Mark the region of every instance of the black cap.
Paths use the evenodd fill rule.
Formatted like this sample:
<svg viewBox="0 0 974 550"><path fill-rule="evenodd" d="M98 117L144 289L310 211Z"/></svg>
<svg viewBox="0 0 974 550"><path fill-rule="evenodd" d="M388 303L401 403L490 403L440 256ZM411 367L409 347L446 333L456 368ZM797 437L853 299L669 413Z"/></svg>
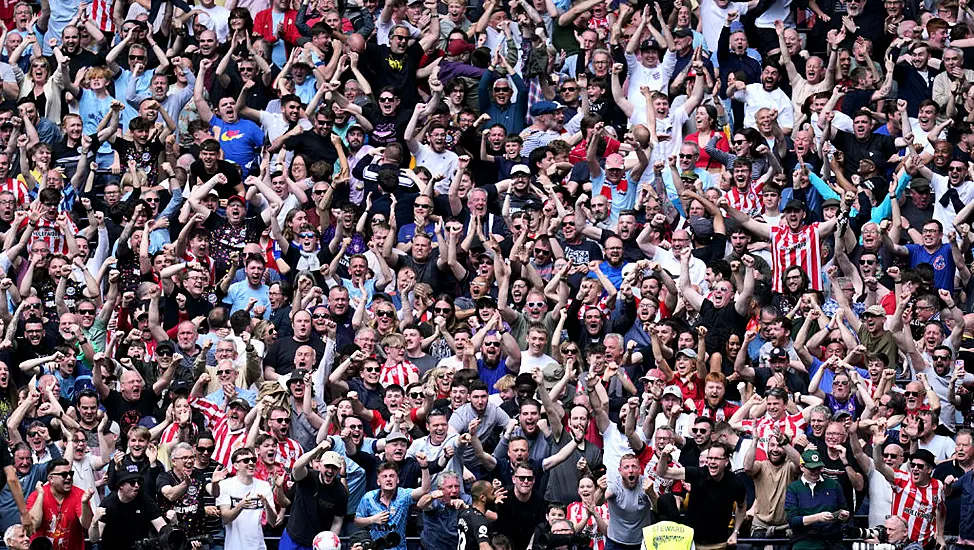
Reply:
<svg viewBox="0 0 974 550"><path fill-rule="evenodd" d="M238 406L245 409L245 410L250 411L252 407L249 402L242 398L236 398L229 403L227 407L228 409L234 406Z"/></svg>
<svg viewBox="0 0 974 550"><path fill-rule="evenodd" d="M789 356L786 350L780 347L773 347L770 351L769 355L771 360L778 359L783 359L781 358L787 359Z"/></svg>
<svg viewBox="0 0 974 550"><path fill-rule="evenodd" d="M493 298L489 296L483 296L476 301L476 308L497 308L497 301Z"/></svg>
<svg viewBox="0 0 974 550"><path fill-rule="evenodd" d="M166 341L159 342L156 347L156 354L159 354L160 352L167 351L171 354L174 354L176 350L175 344L170 340L164 340Z"/></svg>
<svg viewBox="0 0 974 550"><path fill-rule="evenodd" d="M800 200L796 199L790 199L782 210L782 212L786 212L790 210L806 211L806 206L804 202Z"/></svg>
<svg viewBox="0 0 974 550"><path fill-rule="evenodd" d="M677 29L672 32L672 36L675 38L679 38L692 37L693 35L692 30L686 27L682 27Z"/></svg>
<svg viewBox="0 0 974 550"><path fill-rule="evenodd" d="M936 461L934 455L928 450L924 449L920 449L910 455L911 460L915 459L919 459L927 464L932 467L936 467Z"/></svg>
<svg viewBox="0 0 974 550"><path fill-rule="evenodd" d="M303 381L305 376L308 372L307 370L302 368L298 368L293 371L287 381L288 386L294 382Z"/></svg>
<svg viewBox="0 0 974 550"><path fill-rule="evenodd" d="M121 484L129 481L134 480L144 481L143 475L136 470L132 471L124 469L118 475L116 484Z"/></svg>

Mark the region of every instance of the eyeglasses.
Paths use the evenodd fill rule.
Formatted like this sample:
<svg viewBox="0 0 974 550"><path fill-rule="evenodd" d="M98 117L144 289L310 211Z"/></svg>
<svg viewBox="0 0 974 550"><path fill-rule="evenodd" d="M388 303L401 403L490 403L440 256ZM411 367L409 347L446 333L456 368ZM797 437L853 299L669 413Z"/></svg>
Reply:
<svg viewBox="0 0 974 550"><path fill-rule="evenodd" d="M139 61L143 61L147 59L147 56L131 55L131 53L128 57L129 59Z"/></svg>
<svg viewBox="0 0 974 550"><path fill-rule="evenodd" d="M494 90L495 93L510 93L511 89L508 87L495 87Z"/></svg>
<svg viewBox="0 0 974 550"><path fill-rule="evenodd" d="M120 485L128 484L134 486L140 486L142 482L141 481L140 479L131 479L124 482L120 483Z"/></svg>
<svg viewBox="0 0 974 550"><path fill-rule="evenodd" d="M253 67L238 66L238 71L241 72L252 72L256 69Z"/></svg>
<svg viewBox="0 0 974 550"><path fill-rule="evenodd" d="M933 361L948 361L952 358L949 356L936 356L937 355L933 356Z"/></svg>
<svg viewBox="0 0 974 550"><path fill-rule="evenodd" d="M578 88L573 86L566 86L561 89L562 92L574 92L578 91Z"/></svg>
<svg viewBox="0 0 974 550"><path fill-rule="evenodd" d="M442 373L436 376L439 379L448 379L452 378L452 374L450 373Z"/></svg>
<svg viewBox="0 0 974 550"><path fill-rule="evenodd" d="M414 203L414 208L419 208L428 209L432 208L432 204L418 203Z"/></svg>
<svg viewBox="0 0 974 550"><path fill-rule="evenodd" d="M563 350L561 353L564 355L577 355L579 352L579 350L574 348L570 348Z"/></svg>
<svg viewBox="0 0 974 550"><path fill-rule="evenodd" d="M312 191L313 196L314 195L321 195L326 193L327 191L327 189L316 189Z"/></svg>
<svg viewBox="0 0 974 550"><path fill-rule="evenodd" d="M390 40L393 39L406 40L410 39L408 35L390 35Z"/></svg>
<svg viewBox="0 0 974 550"><path fill-rule="evenodd" d="M41 309L42 305L38 302L39 303L29 303L24 306L27 309Z"/></svg>
<svg viewBox="0 0 974 550"><path fill-rule="evenodd" d="M395 312L387 310L381 310L376 312L377 317L394 318L395 316Z"/></svg>
<svg viewBox="0 0 974 550"><path fill-rule="evenodd" d="M149 203L157 203L159 202L159 198L151 197L146 197L142 199Z"/></svg>
<svg viewBox="0 0 974 550"><path fill-rule="evenodd" d="M408 397L414 399L423 399L425 395L421 392L412 392L408 394Z"/></svg>
<svg viewBox="0 0 974 550"><path fill-rule="evenodd" d="M705 434L709 431L708 430L707 428L691 428L691 433L698 434Z"/></svg>
<svg viewBox="0 0 974 550"><path fill-rule="evenodd" d="M926 463L919 463L911 462L910 465L910 469L924 469L928 466L927 465Z"/></svg>
<svg viewBox="0 0 974 550"><path fill-rule="evenodd" d="M747 144L747 140L733 140L733 144L736 145L742 145Z"/></svg>
<svg viewBox="0 0 974 550"><path fill-rule="evenodd" d="M684 154L680 153L678 156L682 159L691 159L696 157L698 155L690 154Z"/></svg>
<svg viewBox="0 0 974 550"><path fill-rule="evenodd" d="M534 477L533 475L521 476L516 475L514 478L520 481L531 481L535 478Z"/></svg>
<svg viewBox="0 0 974 550"><path fill-rule="evenodd" d="M245 464L255 464L256 462L256 458L251 456L251 457L240 458L237 462Z"/></svg>
<svg viewBox="0 0 974 550"><path fill-rule="evenodd" d="M39 431L30 431L32 432L28 432L28 437L37 437L43 434Z"/></svg>
<svg viewBox="0 0 974 550"><path fill-rule="evenodd" d="M860 265L871 266L871 265L875 265L877 263L876 260L872 260L864 259L859 261Z"/></svg>
<svg viewBox="0 0 974 550"><path fill-rule="evenodd" d="M173 351L168 349L163 349L165 350L158 350L156 354L160 357L172 357L173 355Z"/></svg>
<svg viewBox="0 0 974 550"><path fill-rule="evenodd" d="M834 380L833 382L833 386L844 386L849 385L849 382L847 381L840 381Z"/></svg>
<svg viewBox="0 0 974 550"><path fill-rule="evenodd" d="M950 171L956 171L961 172L965 170L965 167L951 166L947 169Z"/></svg>
<svg viewBox="0 0 974 550"><path fill-rule="evenodd" d="M403 346L397 345L390 345L385 347L386 350L403 350L404 348Z"/></svg>
<svg viewBox="0 0 974 550"><path fill-rule="evenodd" d="M349 425L346 427L350 430L360 431L364 428L362 424L358 424L356 425Z"/></svg>

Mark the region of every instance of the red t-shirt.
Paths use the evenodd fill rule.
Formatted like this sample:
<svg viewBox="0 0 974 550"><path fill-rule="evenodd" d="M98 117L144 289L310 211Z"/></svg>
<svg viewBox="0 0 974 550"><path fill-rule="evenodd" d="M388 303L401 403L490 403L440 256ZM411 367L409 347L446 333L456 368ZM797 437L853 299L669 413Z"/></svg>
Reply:
<svg viewBox="0 0 974 550"><path fill-rule="evenodd" d="M41 537L46 537L52 540L54 548L80 549L84 547L85 531L81 524L82 502L84 491L77 487L72 487L71 492L60 504L53 495L50 484L48 483L43 486L44 495L43 504L43 516L41 526L33 536L31 540ZM27 508L31 508L39 495L36 491L28 497Z"/></svg>

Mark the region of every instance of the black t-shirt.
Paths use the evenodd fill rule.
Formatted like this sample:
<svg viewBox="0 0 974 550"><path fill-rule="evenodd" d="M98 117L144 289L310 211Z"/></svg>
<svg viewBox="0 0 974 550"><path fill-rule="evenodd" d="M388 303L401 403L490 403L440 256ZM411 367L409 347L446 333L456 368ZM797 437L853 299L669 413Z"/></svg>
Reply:
<svg viewBox="0 0 974 550"><path fill-rule="evenodd" d="M494 525L496 531L506 535L511 541L511 548L526 548L535 528L544 518L546 503L540 491L533 491L527 502L522 502L515 496L513 487L508 487L508 496L497 509L498 519ZM536 475L535 484L539 479Z"/></svg>
<svg viewBox="0 0 974 550"><path fill-rule="evenodd" d="M295 494L287 526L287 534L300 546L310 547L317 534L330 528L335 517L343 517L347 508L348 498L347 490L337 477L329 484L322 483L319 472L309 471L307 476L294 484Z"/></svg>
<svg viewBox="0 0 974 550"><path fill-rule="evenodd" d="M874 161L878 170L883 173L886 169L887 159L898 150L895 145L895 138L887 135L871 133L865 141L860 141L852 134L839 129L833 141L837 149L845 152L845 167L846 173L857 173L860 160L867 159Z"/></svg>
<svg viewBox="0 0 974 550"><path fill-rule="evenodd" d="M373 129L369 134L369 144L377 147L390 145L397 142L405 146L405 129L413 113L413 109L401 108L391 116L384 115L373 103L363 108L363 114L373 125ZM403 163L408 163L409 156L403 159Z"/></svg>
<svg viewBox="0 0 974 550"><path fill-rule="evenodd" d="M103 402L109 419L118 422L121 428L121 433L126 434L130 428L138 424L143 417L152 415L157 397L150 387L144 387L138 400L134 402L126 401L117 390L111 390L108 396Z"/></svg>
<svg viewBox="0 0 974 550"><path fill-rule="evenodd" d="M685 479L693 487L692 496L687 509L685 523L694 528L694 540L699 544L718 544L726 542L729 535L729 525L735 505L745 506L746 493L744 484L738 476L727 470L719 481L713 478L708 470L692 466L685 468Z"/></svg>
<svg viewBox="0 0 974 550"><path fill-rule="evenodd" d="M223 160L218 160L217 170L211 173L206 171L201 160L196 160L190 167L190 173L193 178L199 178L200 184L204 184L216 175L222 173L227 177L227 184L218 184L213 188L218 192L220 199L227 199L237 193L237 187L242 184L242 179L240 171L237 165ZM190 182L195 188L195 180L191 179Z"/></svg>
<svg viewBox="0 0 974 550"><path fill-rule="evenodd" d="M961 504L961 492L957 491L953 491L950 496L945 499L946 512L946 518L944 528L944 534L948 536L957 536L959 531L959 527ZM966 474L965 470L957 465L956 461L952 460L938 465L934 471L932 477L942 482L949 476L953 476L955 480Z"/></svg>
<svg viewBox="0 0 974 550"><path fill-rule="evenodd" d="M389 46L368 43L364 56L366 63L359 65L371 69L370 74L367 75L376 93L380 93L384 87L394 87L401 98L401 104L405 107L412 108L419 100L416 74L424 52L421 46L416 42L406 48L404 54L393 54Z"/></svg>
<svg viewBox="0 0 974 550"><path fill-rule="evenodd" d="M276 340L267 351L264 360L264 366L273 368L278 375L285 375L291 373L294 369L294 357L299 347L307 345L314 349L318 360L323 357L325 350L325 344L319 339L313 337L306 342L297 342L293 338L289 338Z"/></svg>
<svg viewBox="0 0 974 550"><path fill-rule="evenodd" d="M117 493L112 493L102 501L102 506L107 511L101 520L104 524L100 546L104 550L131 550L137 541L157 533L152 525L152 520L162 517L162 513L158 506L141 492L132 502L124 503L119 500Z"/></svg>
<svg viewBox="0 0 974 550"><path fill-rule="evenodd" d="M332 166L338 159L338 153L336 147L331 141L330 137L324 137L313 131L306 131L299 134L288 137L284 142L284 146L287 150L297 154L304 154L316 161L322 160Z"/></svg>
<svg viewBox="0 0 974 550"><path fill-rule="evenodd" d="M481 543L490 543L488 524L487 519L483 513L474 508L468 508L459 512L457 526L459 538L457 550L479 550Z"/></svg>
<svg viewBox="0 0 974 550"><path fill-rule="evenodd" d="M164 472L158 476L155 485L157 496L157 501L164 512L171 510L176 512L178 526L186 531L187 536L193 537L206 533L206 519L202 497L205 492L205 486L207 482L203 474L194 470L190 475L189 485L181 497L175 501L171 501L161 494L164 487L177 487L181 482L172 471Z"/></svg>
<svg viewBox="0 0 974 550"><path fill-rule="evenodd" d="M571 244L564 240L559 240L564 252L565 259L578 264L586 264L590 261L599 261L603 260L603 255L601 247L596 242L583 238L579 244Z"/></svg>
<svg viewBox="0 0 974 550"><path fill-rule="evenodd" d="M808 389L808 385L803 379L790 369L785 369L784 374L786 387L790 393L798 392L806 394ZM767 388L766 384L775 374L770 367L755 367L755 381L754 379L755 389L763 395Z"/></svg>
<svg viewBox="0 0 974 550"><path fill-rule="evenodd" d="M853 487L841 459L832 459L824 449L820 454L824 466L823 471L823 475L834 479L839 482L844 494L846 501L852 510L857 510L859 499L856 498L856 492ZM858 461L847 445L845 448L846 460L853 470L862 474Z"/></svg>
<svg viewBox="0 0 974 550"><path fill-rule="evenodd" d="M738 312L733 301L721 308L716 308L711 300L705 298L700 309L700 318L698 324L709 328L706 338L707 351L711 353L723 351L728 338L732 334L742 335L746 327L747 319Z"/></svg>

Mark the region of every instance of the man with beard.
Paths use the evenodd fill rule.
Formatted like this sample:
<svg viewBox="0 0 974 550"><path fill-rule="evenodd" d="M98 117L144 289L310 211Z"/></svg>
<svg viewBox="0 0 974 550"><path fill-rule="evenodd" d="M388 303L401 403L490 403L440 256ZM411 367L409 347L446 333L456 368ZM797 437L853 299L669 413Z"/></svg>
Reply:
<svg viewBox="0 0 974 550"><path fill-rule="evenodd" d="M288 436L291 423L290 413L286 408L274 405L270 407L267 419L267 431L274 439L278 449L276 462L283 464L286 469L291 469L296 460L305 453L300 443ZM259 420L251 426L247 440L247 447L253 447L259 431ZM266 398L257 403L257 418L263 418L263 411L268 408Z"/></svg>
<svg viewBox="0 0 974 550"><path fill-rule="evenodd" d="M704 397L695 402L696 414L700 417L709 418L715 422L724 422L731 418L739 406L726 401L726 387L728 382L722 373L716 372L707 373L704 382Z"/></svg>
<svg viewBox="0 0 974 550"><path fill-rule="evenodd" d="M592 183L592 195L605 195L610 204L609 219L609 224L615 224L623 212L633 210L639 190L636 182L640 181L649 161L645 151L632 137L626 141L634 148L637 158L637 164L627 173L622 155L612 154L606 158L604 170L598 161L597 154L598 145L606 138L603 123L599 122L591 131L588 137L588 144L586 157Z"/></svg>
<svg viewBox="0 0 974 550"><path fill-rule="evenodd" d="M909 184L909 194L910 200L905 202L901 207L901 216L906 219L911 227L922 227L923 223L932 218L935 212L935 203L931 190L931 182L925 178L921 177L913 177ZM955 173L955 178L960 175Z"/></svg>
<svg viewBox="0 0 974 550"><path fill-rule="evenodd" d="M74 25L69 25L62 30L60 49L63 55L68 58L68 62L70 71L65 77L73 81L77 73L81 68L103 66L105 63L103 55L97 54L81 46L80 35L80 29Z"/></svg>
<svg viewBox="0 0 974 550"><path fill-rule="evenodd" d="M513 488L504 487L509 496L497 506L497 520L494 525L495 532L506 535L511 540L511 548L526 548L537 526L544 518L545 502L541 492L537 490L541 481L536 475L530 461L526 460L514 466Z"/></svg>
<svg viewBox="0 0 974 550"><path fill-rule="evenodd" d="M730 449L720 444L712 445L706 452L706 468L670 466L672 454L676 449L671 443L664 448L657 466L657 474L661 477L674 480L686 480L692 487L692 497L686 512L685 523L694 529L694 539L697 544L706 545L736 544L738 533L746 511L744 482L730 470ZM736 506L734 528L728 537L727 530Z"/></svg>
<svg viewBox="0 0 974 550"><path fill-rule="evenodd" d="M267 111L255 109L242 105L242 101L238 99L237 103L240 107L240 116L245 119L260 123L268 141L273 147L279 148L282 142L292 135L299 134L306 130L312 130L312 125L306 118L302 117L301 100L297 95L289 94L280 98L280 113L271 113ZM255 80L249 80L241 87L241 97L248 93L255 84Z"/></svg>
<svg viewBox="0 0 974 550"><path fill-rule="evenodd" d="M457 433L464 434L470 430L475 431L479 439L487 444L487 448L493 448L496 444L495 433L503 430L512 419L499 406L488 402L488 392L487 385L479 379L471 381L468 391L469 401L455 410L451 416L449 422L450 428ZM473 470L477 467L475 454L473 449L468 447L463 451L463 460L467 468Z"/></svg>
<svg viewBox="0 0 974 550"><path fill-rule="evenodd" d="M494 316L475 333L471 340L473 349L479 348L480 352L477 358L477 368L480 379L485 385L485 391L492 386L501 378L509 374L517 376L521 361L521 351L512 335L504 328L500 312L496 310ZM484 411L482 406L479 413L480 417ZM474 391L471 387L471 396Z"/></svg>
<svg viewBox="0 0 974 550"><path fill-rule="evenodd" d="M789 414L786 406L788 402L788 394L783 388L773 388L767 391L767 397L762 397L756 393L728 420L729 425L736 430L751 433L758 447L756 460L765 460L767 456L767 441L775 433L798 433L804 429L813 406L807 407L794 414ZM760 404L764 404L766 412L763 416L753 419L749 417L751 409Z"/></svg>
<svg viewBox="0 0 974 550"><path fill-rule="evenodd" d="M560 402L553 401L545 389L541 372L535 372L535 379L542 389L540 393L551 429L550 442L551 452L561 460L546 465L545 470L549 472L545 497L549 502L570 502L577 498L579 479L602 469L602 449L585 439L591 420L591 414L585 406L578 404L572 406L568 412L567 427L565 421L565 409ZM566 454L567 449L571 450Z"/></svg>
<svg viewBox="0 0 974 550"><path fill-rule="evenodd" d="M291 373L295 367L295 357L299 347L306 345L314 349L315 357L323 357L325 352L325 346L321 339L312 335L312 322L311 313L305 310L296 313L292 321L293 335L289 338L277 339L267 350L264 361L264 376L266 380L278 380L281 376Z"/></svg>
<svg viewBox="0 0 974 550"><path fill-rule="evenodd" d="M801 473L801 457L786 435L778 433L768 439L768 460L755 461L756 445L751 445L744 457L744 469L754 482L754 500L756 508L751 536L759 538L774 538L783 535L788 526L788 518L785 514L785 492L791 482L796 480ZM804 438L795 437L795 445L800 444Z"/></svg>
<svg viewBox="0 0 974 550"><path fill-rule="evenodd" d="M823 290L820 255L821 251L820 240L833 234L839 221L846 218L841 215L825 222L816 222L808 225L804 224L806 212L805 204L797 200L789 200L783 210L784 224L774 226L753 220L741 211L730 206L723 197L717 204L726 209L729 215L756 236L771 241L773 250L772 260L773 276L772 280L774 292L782 292L783 275L788 268L794 265L801 267L808 275L810 289Z"/></svg>
<svg viewBox="0 0 974 550"><path fill-rule="evenodd" d="M909 473L900 470L895 472L883 461L882 448L886 440L886 432L878 432L873 435L873 459L876 470L886 479L893 489L893 502L890 515L899 517L907 523L909 538L925 546L935 540L939 547L946 547L944 526L946 511L944 495L944 483L931 477L936 464L934 455L929 450L921 449L911 453L909 463Z"/></svg>
<svg viewBox="0 0 974 550"><path fill-rule="evenodd" d="M422 472L421 487L414 489L399 488L399 478L397 469L393 464L385 463L378 467L378 489L368 492L359 503L354 520L356 527L367 528L373 540L392 531L400 535L400 544L390 550L406 550L406 522L411 506L430 491L430 476L426 454L421 452L415 455Z"/></svg>
<svg viewBox="0 0 974 550"><path fill-rule="evenodd" d="M735 297L734 283L730 280L722 280L715 283L712 288L711 298L707 298L691 286L689 274L690 270L689 262L693 251L688 247L683 250L681 261L681 275L678 280L680 290L691 307L700 313L697 326L710 327L706 335L707 351L711 353L722 351L730 334L741 334L745 328L750 310L750 302L754 289L754 261L750 255L742 256L741 263L744 274L743 287Z"/></svg>
<svg viewBox="0 0 974 550"><path fill-rule="evenodd" d="M245 280L231 284L229 284L229 277L225 277L220 283L220 289L227 293L222 302L231 306L230 314L239 311L246 310L254 317L263 318L270 306L268 295L268 287L264 282L264 276L266 272L266 264L263 256L251 255L245 259ZM231 198L230 203L240 204L240 197L236 196ZM235 264L231 266L231 271L235 271ZM231 206L228 202L228 212Z"/></svg>
<svg viewBox="0 0 974 550"><path fill-rule="evenodd" d="M294 489L295 493L286 528L282 536L282 544L295 547L310 547L316 535L327 529L336 535L340 534L348 501L348 492L342 479L344 470L344 460L338 453L330 450L332 443L331 438L327 438L295 462L291 475L295 482Z"/></svg>
<svg viewBox="0 0 974 550"><path fill-rule="evenodd" d="M750 255L749 246L753 240L749 232L743 226L737 226L730 230L729 240L731 247L731 251L724 259L733 265L733 262L740 262L744 255ZM772 275L771 267L765 259L758 254L751 255L753 261L751 270L755 281L770 282Z"/></svg>
<svg viewBox="0 0 974 550"><path fill-rule="evenodd" d="M229 402L224 409L200 397L202 390L209 382L209 375L204 373L198 379L191 392L191 405L199 410L207 421L207 429L213 434L212 438L215 444L210 454L214 462L230 468L232 453L245 446L248 422L253 422L257 414L249 415L252 408L246 400L237 398Z"/></svg>
<svg viewBox="0 0 974 550"><path fill-rule="evenodd" d="M179 442L173 448L171 455L172 470L160 474L156 482L157 500L163 512L174 511L176 515L175 525L184 531L188 537L197 537L206 534L206 517L202 497L208 491L206 478L194 470L196 452L189 443Z"/></svg>
<svg viewBox="0 0 974 550"><path fill-rule="evenodd" d="M909 268L915 268L921 264L930 264L934 270L934 287L952 293L954 289L954 277L956 269L953 258L961 253L955 239L948 243L943 243L943 225L934 215L936 219L930 220L923 224L921 245L910 243L904 246L891 242L888 235L884 233L883 238L884 243L892 252L896 256L909 258ZM859 330L851 318L854 329Z"/></svg>
<svg viewBox="0 0 974 550"><path fill-rule="evenodd" d="M974 201L974 183L970 179L967 164L959 159L950 159L946 175L936 174L926 166L920 167L917 173L929 182L934 194L933 199L933 218L946 226L953 225L955 217L963 211L970 212L963 207Z"/></svg>

